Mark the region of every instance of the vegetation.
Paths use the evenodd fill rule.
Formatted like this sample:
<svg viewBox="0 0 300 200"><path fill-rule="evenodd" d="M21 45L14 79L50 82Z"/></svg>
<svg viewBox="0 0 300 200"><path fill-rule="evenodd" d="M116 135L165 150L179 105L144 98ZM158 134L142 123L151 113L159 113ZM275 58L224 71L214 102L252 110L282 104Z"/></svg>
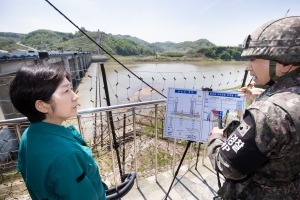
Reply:
<svg viewBox="0 0 300 200"><path fill-rule="evenodd" d="M79 50L80 48L85 49L85 51L93 50L96 48L91 48L91 42L81 33L76 32L74 35L71 33L64 33L55 31L47 30L37 30L32 32L31 32L26 35L21 37L20 39L22 44L32 47L39 50L57 50L58 48L62 48L65 50ZM94 39L96 34L92 34L88 33L87 34Z"/></svg>
<svg viewBox="0 0 300 200"><path fill-rule="evenodd" d="M114 37L113 35L109 34L104 34L103 39L103 48L110 53L116 55L128 56L135 55L142 55L146 56L151 55L155 55L155 52L147 47L136 42L132 40L120 37Z"/></svg>
<svg viewBox="0 0 300 200"><path fill-rule="evenodd" d="M196 52L199 48L204 47L216 46L216 45L205 39L200 39L196 41L190 42L192 41L187 41L179 43L169 42L163 42L149 43L145 41L135 37L132 37L128 35L115 35L115 37L129 39L134 41L149 48L154 50L157 54L160 54L170 52L177 52L182 53L184 54L190 52L188 53Z"/></svg>
<svg viewBox="0 0 300 200"><path fill-rule="evenodd" d="M184 55L185 54L174 52L168 52L170 53L165 53L159 55L162 57L183 57Z"/></svg>
<svg viewBox="0 0 300 200"><path fill-rule="evenodd" d="M22 35L26 35L24 34L17 33L7 32L0 32L0 38L3 37L1 38L13 39L14 41L18 41Z"/></svg>
<svg viewBox="0 0 300 200"><path fill-rule="evenodd" d="M8 184L16 180L17 180L21 179L21 173L20 173L16 170L13 170L3 173L0 174L0 184Z"/></svg>
<svg viewBox="0 0 300 200"><path fill-rule="evenodd" d="M147 147L143 153L146 155L139 157L141 163L143 163L143 165L139 166L139 167L138 171L141 172L151 169L151 167L154 167L155 159L155 155L154 148L150 147ZM172 161L172 155L164 149L160 148L158 148L157 159L157 165L158 167L162 167L167 165L171 165Z"/></svg>
<svg viewBox="0 0 300 200"><path fill-rule="evenodd" d="M148 126L146 125L144 126L145 136L149 137L153 137L152 138L156 136L152 133L155 133L155 128L153 124L149 125ZM157 122L157 134L159 135L163 135L163 128L159 128L162 127L163 127L164 121L162 119L158 119Z"/></svg>
<svg viewBox="0 0 300 200"><path fill-rule="evenodd" d="M205 39L200 39L198 40L193 42L187 41L179 43L168 42L162 43L153 43L154 46L159 46L164 49L165 52L179 52L183 53L194 52L201 48L213 46L215 46L216 45L212 43Z"/></svg>
<svg viewBox="0 0 300 200"><path fill-rule="evenodd" d="M241 57L242 50L242 47L227 47L219 46L215 46L213 47L201 48L196 52L203 55L208 58L214 59L219 59L227 61L234 60L238 61L247 60Z"/></svg>
<svg viewBox="0 0 300 200"><path fill-rule="evenodd" d="M15 44L15 41L11 39L4 39L0 38L0 47L2 49L1 47L3 47Z"/></svg>
<svg viewBox="0 0 300 200"><path fill-rule="evenodd" d="M26 48L21 46L15 43L16 42L12 39L10 39L0 38L0 49L2 50L11 51L17 49L28 49Z"/></svg>
<svg viewBox="0 0 300 200"><path fill-rule="evenodd" d="M201 60L205 60L209 59L216 60L223 60L227 61L234 60L238 61L245 60L240 57L242 51L242 47L226 47L218 46L205 39L200 39L196 41L187 41L179 43L167 42L163 42L149 43L138 38L127 35L113 35L102 32L102 38L101 45L105 51L113 55L128 57L133 61L143 61L141 62L180 60L184 61ZM74 33L66 33L55 31L40 29L27 34L23 34L8 32L0 32L0 49L10 51L14 49L27 49L15 43L19 41L24 45L40 50L44 50L48 51L62 49L65 51L85 51L94 53L98 48L95 44L86 37L82 32L78 31ZM98 32L89 31L82 27L80 28L89 36L97 42Z"/></svg>

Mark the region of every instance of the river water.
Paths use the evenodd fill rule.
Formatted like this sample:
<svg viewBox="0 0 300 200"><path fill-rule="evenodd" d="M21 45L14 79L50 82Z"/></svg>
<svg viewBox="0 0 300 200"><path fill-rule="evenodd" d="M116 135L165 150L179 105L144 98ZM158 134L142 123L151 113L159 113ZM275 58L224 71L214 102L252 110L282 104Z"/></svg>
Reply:
<svg viewBox="0 0 300 200"><path fill-rule="evenodd" d="M208 87L214 90L220 90L235 87L241 84L243 79L246 62L214 62L200 62L178 63L143 63L125 64L125 66L139 77L136 77L126 69L118 64L113 62L104 64L106 73L110 99L112 105L141 101L143 101L166 98L168 87L173 87L191 89L199 89L204 87ZM107 105L105 98L103 79L99 63L92 63L82 80L78 82L78 86L76 92L79 96L79 110L88 109ZM7 159L8 151L12 149L17 149L17 143L16 136L6 128L0 130L0 159L0 163ZM141 78L148 84L153 87L152 89L144 83L138 78ZM158 90L161 94L155 92L154 88ZM86 137L91 137L91 133ZM249 81L250 77L246 79ZM7 140L10 142L5 142Z"/></svg>
<svg viewBox="0 0 300 200"><path fill-rule="evenodd" d="M222 90L235 87L242 84L245 68L247 62L229 62L215 61L205 62L174 63L143 63L125 64L126 67L133 72L136 76L131 73L126 69L117 63L112 62L104 63L111 105L113 105L141 101L143 101L166 98L168 87L184 88L189 89L199 89L207 87L216 90ZM98 102L96 107L102 106L106 106L105 94L103 88L103 81L99 63L92 63L84 78L81 82L77 92L80 96L79 103L81 105L79 109L85 109L95 107L96 93ZM152 89L144 83L138 78L141 78L148 84L153 87ZM100 83L98 82L96 87L97 74L99 77ZM156 93L153 88L160 92L162 94ZM249 81L251 77L247 76L247 81Z"/></svg>

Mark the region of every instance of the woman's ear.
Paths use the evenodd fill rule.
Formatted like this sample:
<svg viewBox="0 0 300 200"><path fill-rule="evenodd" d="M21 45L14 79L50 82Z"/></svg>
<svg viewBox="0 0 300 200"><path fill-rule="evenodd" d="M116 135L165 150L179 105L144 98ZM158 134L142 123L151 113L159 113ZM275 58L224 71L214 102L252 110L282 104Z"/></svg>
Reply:
<svg viewBox="0 0 300 200"><path fill-rule="evenodd" d="M46 103L41 100L37 100L35 103L35 108L40 112L45 113L45 114L49 112L49 108L50 106Z"/></svg>

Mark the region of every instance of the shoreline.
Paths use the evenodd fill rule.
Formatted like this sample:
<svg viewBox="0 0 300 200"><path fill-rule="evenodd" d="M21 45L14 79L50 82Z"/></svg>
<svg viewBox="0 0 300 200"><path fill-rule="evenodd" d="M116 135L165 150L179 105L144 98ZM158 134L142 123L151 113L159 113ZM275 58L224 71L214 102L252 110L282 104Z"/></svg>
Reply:
<svg viewBox="0 0 300 200"><path fill-rule="evenodd" d="M162 62L160 63L170 62L168 63L177 62L247 62L247 60L235 61L237 60L216 60L200 57L189 57L185 56L181 57L165 57L145 56L117 56L113 55L118 61L126 63L139 63L150 62L157 63ZM104 55L109 59L105 62L110 63L117 62L107 55Z"/></svg>

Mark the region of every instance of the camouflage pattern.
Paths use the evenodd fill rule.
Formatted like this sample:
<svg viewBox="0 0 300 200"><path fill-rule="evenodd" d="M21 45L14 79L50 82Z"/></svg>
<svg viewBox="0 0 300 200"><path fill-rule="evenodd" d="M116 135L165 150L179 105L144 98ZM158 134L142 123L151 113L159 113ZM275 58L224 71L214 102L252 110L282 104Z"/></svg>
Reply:
<svg viewBox="0 0 300 200"><path fill-rule="evenodd" d="M260 151L269 158L268 162L261 166L252 173L247 175L241 174L226 162L219 152L220 147L223 143L222 138L214 134L208 139L208 155L215 170L220 172L228 179L233 179L225 182L219 193L223 195L224 199L232 199L232 197L243 199L300 199L300 150L300 73L276 83L259 96L253 104L247 109L253 116L256 126L255 128L256 132L255 142Z"/></svg>
<svg viewBox="0 0 300 200"><path fill-rule="evenodd" d="M244 50L241 56L247 58L258 58L270 60L274 60L286 64L300 64L300 16L295 16L293 17L288 17L276 20L266 23L260 27L249 36L245 40L243 46Z"/></svg>
<svg viewBox="0 0 300 200"><path fill-rule="evenodd" d="M228 138L238 126L240 123L240 117L239 117L237 112L232 112L228 113L228 114L226 118L226 121L225 126L223 131L224 131L226 138Z"/></svg>

